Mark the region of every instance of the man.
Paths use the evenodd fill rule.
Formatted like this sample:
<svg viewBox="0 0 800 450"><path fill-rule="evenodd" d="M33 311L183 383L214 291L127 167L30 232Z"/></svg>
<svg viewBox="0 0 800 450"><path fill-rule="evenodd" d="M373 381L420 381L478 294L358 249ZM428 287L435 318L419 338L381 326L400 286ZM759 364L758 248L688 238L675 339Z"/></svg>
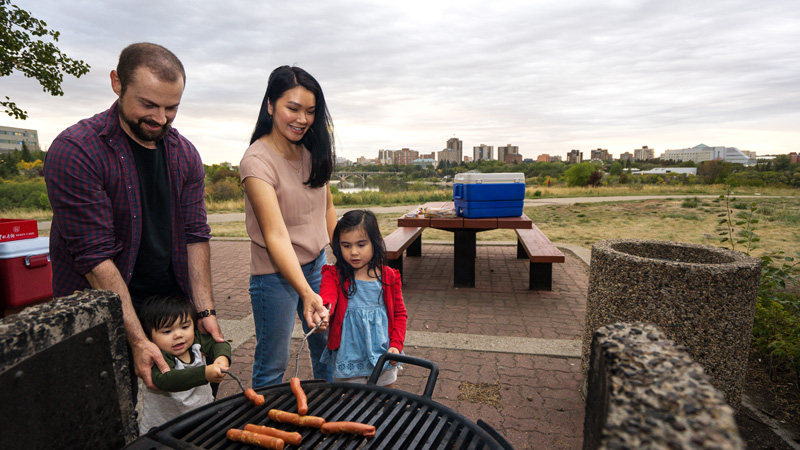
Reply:
<svg viewBox="0 0 800 450"><path fill-rule="evenodd" d="M148 340L137 317L137 311L147 297L180 292L191 298L199 314L198 327L219 342L224 340L215 315L211 292L209 234L204 199L204 169L197 149L170 126L177 113L186 80L183 65L173 53L160 45L138 42L121 51L117 69L110 72L111 85L118 98L109 110L83 120L64 131L54 140L47 153L44 168L49 199L53 210L50 240L54 297L64 296L85 288L106 289L117 293L121 299L126 333L136 375L152 388L151 369L154 364L163 372L170 370L157 346Z"/></svg>

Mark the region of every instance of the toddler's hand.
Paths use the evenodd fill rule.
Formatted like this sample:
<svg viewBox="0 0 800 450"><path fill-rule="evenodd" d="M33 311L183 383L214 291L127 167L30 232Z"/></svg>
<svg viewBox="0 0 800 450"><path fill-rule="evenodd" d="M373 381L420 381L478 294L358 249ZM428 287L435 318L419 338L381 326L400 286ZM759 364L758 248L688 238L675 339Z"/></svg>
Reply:
<svg viewBox="0 0 800 450"><path fill-rule="evenodd" d="M393 347L391 347L388 349L388 353L399 354L400 354L400 352L397 348ZM395 366L399 363L396 361L390 361L390 364Z"/></svg>
<svg viewBox="0 0 800 450"><path fill-rule="evenodd" d="M208 382L221 383L225 375L222 371L223 367L220 366L216 364L207 365L205 369L205 377Z"/></svg>
<svg viewBox="0 0 800 450"><path fill-rule="evenodd" d="M228 358L224 356L220 356L214 360L214 364L225 370L229 369L230 365L230 362Z"/></svg>

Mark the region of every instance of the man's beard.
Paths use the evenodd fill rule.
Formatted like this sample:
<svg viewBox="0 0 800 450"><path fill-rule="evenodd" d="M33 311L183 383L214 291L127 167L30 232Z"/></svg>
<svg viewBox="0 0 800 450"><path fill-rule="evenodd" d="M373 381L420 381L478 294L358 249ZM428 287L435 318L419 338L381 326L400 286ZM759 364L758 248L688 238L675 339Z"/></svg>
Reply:
<svg viewBox="0 0 800 450"><path fill-rule="evenodd" d="M152 131L145 129L142 125L143 123L158 126L156 122L142 118L142 119L135 120L128 117L124 112L124 109L120 101L119 113L120 119L126 123L136 139L145 142L157 142L164 138L169 131L171 126L171 121L169 121L157 131Z"/></svg>

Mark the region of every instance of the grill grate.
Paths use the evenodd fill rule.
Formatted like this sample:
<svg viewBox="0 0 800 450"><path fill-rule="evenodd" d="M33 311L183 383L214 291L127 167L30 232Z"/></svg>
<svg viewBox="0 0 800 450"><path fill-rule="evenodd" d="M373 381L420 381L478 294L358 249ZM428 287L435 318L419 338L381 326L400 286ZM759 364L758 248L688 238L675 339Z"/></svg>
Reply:
<svg viewBox="0 0 800 450"><path fill-rule="evenodd" d="M229 428L241 428L248 423L270 426L288 431L297 431L303 436L302 449L376 449L470 449L499 448L492 438L481 429L453 413L449 414L442 405L431 405L424 397L415 399L412 395L395 389L340 383L304 382L304 388L309 400L309 414L323 417L328 421L353 421L371 424L376 427L376 436L372 438L350 435L324 435L315 429L274 422L266 416L270 408L296 412L296 403L289 387L284 385L258 390L267 399L262 407L254 407L241 396L235 396L212 405L156 433L155 439L176 448L233 450L253 447L227 440L224 435Z"/></svg>
<svg viewBox="0 0 800 450"><path fill-rule="evenodd" d="M201 408L171 421L131 444L129 450L137 448L213 449L218 450L251 449L255 447L227 440L225 434L229 428L242 428L249 423L298 432L302 435L302 445L297 447L287 445L287 449L339 450L438 449L480 450L485 449L514 450L498 433L480 420L477 425L458 413L432 400L431 396L438 370L431 362L403 356L400 361L414 363L421 360L433 367L423 396L395 389L377 386L372 379L367 385L344 383L328 383L321 381L302 382L308 399L309 414L322 417L327 421L352 421L370 424L376 426L376 435L371 438L353 435L324 435L317 429L274 422L267 417L270 409L296 412L296 400L287 383L258 389L258 393L265 396L265 404L259 407L253 406L241 395L232 396ZM383 367L383 362L379 361L376 367ZM153 440L160 444L154 447Z"/></svg>

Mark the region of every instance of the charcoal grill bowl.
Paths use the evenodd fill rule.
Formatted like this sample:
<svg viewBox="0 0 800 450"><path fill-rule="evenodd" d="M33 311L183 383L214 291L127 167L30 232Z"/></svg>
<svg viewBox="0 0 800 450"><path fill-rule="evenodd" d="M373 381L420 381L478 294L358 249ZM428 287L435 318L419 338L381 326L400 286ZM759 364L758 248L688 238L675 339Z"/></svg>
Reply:
<svg viewBox="0 0 800 450"><path fill-rule="evenodd" d="M270 408L296 412L296 402L288 383L260 388L255 391L266 397L265 405L258 407L251 405L242 394L233 395L187 413L152 430L127 446L125 450L186 449L253 449L254 447L229 441L224 436L229 428L242 428L249 422L302 433L303 443L300 447L287 446L288 450L296 448L308 449L379 449L442 448L515 450L494 428L480 420L476 423L431 398L438 374L438 367L432 362L419 358L388 353L381 356L367 384L341 383L328 383L322 380L303 381L303 387L308 397L309 415L319 415L330 421L356 421L375 425L377 430L375 438L346 435L322 435L319 430L277 423L267 418ZM428 368L430 372L423 395L375 385L386 359Z"/></svg>

